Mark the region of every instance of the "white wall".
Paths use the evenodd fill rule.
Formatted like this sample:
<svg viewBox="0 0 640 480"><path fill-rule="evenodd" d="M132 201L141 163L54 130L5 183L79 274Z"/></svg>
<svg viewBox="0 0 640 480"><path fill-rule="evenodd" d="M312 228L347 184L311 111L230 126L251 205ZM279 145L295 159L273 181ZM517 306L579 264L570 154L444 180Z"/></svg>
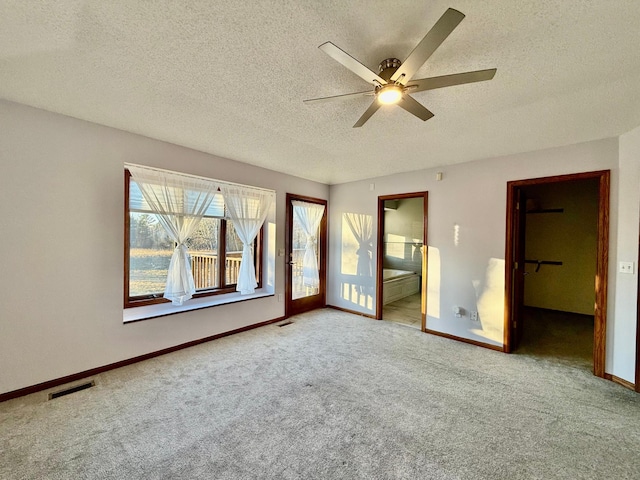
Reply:
<svg viewBox="0 0 640 480"><path fill-rule="evenodd" d="M616 200L617 212L616 256L611 258L614 290L609 294L614 300L613 313L614 321L607 333L615 344L615 348L607 356L613 374L630 382L634 382L636 345L636 314L638 279L638 249L640 206L640 127L619 137L620 161L619 187ZM634 275L616 273L619 261L634 261Z"/></svg>
<svg viewBox="0 0 640 480"><path fill-rule="evenodd" d="M285 307L275 296L152 319L123 325L123 163L130 162L277 190L276 221L276 248L284 248L285 194L289 192L328 199L327 186L97 125L0 100L0 220L4 237L0 259L0 392L6 392L282 316ZM284 293L284 264L281 256L276 261L276 293Z"/></svg>
<svg viewBox="0 0 640 480"><path fill-rule="evenodd" d="M502 346L504 307L504 269L506 210L506 181L608 169L612 172L612 209L609 227L614 234L618 228L616 211L620 208L618 197L618 138L610 138L581 144L491 159L331 186L330 229L331 233L328 298L330 304L368 314L375 314L375 297L369 309L344 298L341 291L341 217L344 211L372 215L376 226L378 196L427 190L429 194L428 229L429 258L427 328L461 337ZM620 339L617 331L633 332L631 318L614 318L613 299L617 298L614 281L610 286L608 313L607 359L606 370L630 381L628 368L633 371L633 360L627 351L619 361L614 361ZM471 322L468 317L456 318L452 310L455 305L480 312L481 327ZM610 279L616 276L615 235L613 235L610 259ZM635 209L634 226L638 226L638 186L636 181L632 203ZM635 304L627 297L622 301L627 309L635 309ZM436 181L436 171L443 171L443 181ZM640 148L634 143L636 154Z"/></svg>

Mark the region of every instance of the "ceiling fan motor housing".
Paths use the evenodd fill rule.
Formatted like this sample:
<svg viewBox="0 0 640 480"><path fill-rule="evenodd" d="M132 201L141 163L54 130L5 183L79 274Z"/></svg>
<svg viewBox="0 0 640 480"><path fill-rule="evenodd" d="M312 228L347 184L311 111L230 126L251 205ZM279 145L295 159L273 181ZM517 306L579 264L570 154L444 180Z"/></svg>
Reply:
<svg viewBox="0 0 640 480"><path fill-rule="evenodd" d="M402 62L396 58L387 58L380 63L379 68L379 76L388 82L397 69L401 66Z"/></svg>

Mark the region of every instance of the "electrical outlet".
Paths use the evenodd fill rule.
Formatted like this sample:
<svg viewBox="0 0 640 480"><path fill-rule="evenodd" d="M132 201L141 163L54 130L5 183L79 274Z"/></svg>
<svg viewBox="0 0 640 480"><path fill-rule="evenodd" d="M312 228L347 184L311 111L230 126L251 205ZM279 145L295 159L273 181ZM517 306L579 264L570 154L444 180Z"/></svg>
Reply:
<svg viewBox="0 0 640 480"><path fill-rule="evenodd" d="M476 322L480 321L479 320L478 313L477 311L471 311L470 314L470 320Z"/></svg>
<svg viewBox="0 0 640 480"><path fill-rule="evenodd" d="M619 273L633 274L634 272L634 262L625 262L621 261L620 263L619 261Z"/></svg>

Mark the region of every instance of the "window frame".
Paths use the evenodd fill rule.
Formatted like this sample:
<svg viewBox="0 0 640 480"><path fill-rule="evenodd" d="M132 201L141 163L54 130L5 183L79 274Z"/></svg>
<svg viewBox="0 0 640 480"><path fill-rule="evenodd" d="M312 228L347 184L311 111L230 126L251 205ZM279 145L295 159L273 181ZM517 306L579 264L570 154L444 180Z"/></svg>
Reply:
<svg viewBox="0 0 640 480"><path fill-rule="evenodd" d="M170 303L170 300L163 298L163 292L153 294L130 297L130 216L129 203L131 174L125 167L124 182L124 305L125 309L155 304ZM233 293L235 292L236 284L224 285L226 277L225 273L226 261L218 263L221 267L218 272L218 283L224 286L198 290L191 298L198 298ZM263 277L262 273L264 224L254 240L254 265L256 273L257 288L261 288ZM219 218L221 222L218 243L218 252L223 252L226 260L226 235L228 218L210 217L211 218Z"/></svg>

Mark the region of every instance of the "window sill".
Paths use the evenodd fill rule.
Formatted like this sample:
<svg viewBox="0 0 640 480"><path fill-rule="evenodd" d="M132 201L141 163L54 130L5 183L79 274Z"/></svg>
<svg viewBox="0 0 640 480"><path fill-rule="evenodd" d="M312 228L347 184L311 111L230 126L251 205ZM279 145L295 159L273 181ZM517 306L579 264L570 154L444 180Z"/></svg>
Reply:
<svg viewBox="0 0 640 480"><path fill-rule="evenodd" d="M128 323L195 310L260 298L274 296L273 292L266 291L265 289L258 289L254 294L242 295L238 292L226 294L194 298L180 306L174 305L170 303L164 303L124 309L123 312L123 323Z"/></svg>

